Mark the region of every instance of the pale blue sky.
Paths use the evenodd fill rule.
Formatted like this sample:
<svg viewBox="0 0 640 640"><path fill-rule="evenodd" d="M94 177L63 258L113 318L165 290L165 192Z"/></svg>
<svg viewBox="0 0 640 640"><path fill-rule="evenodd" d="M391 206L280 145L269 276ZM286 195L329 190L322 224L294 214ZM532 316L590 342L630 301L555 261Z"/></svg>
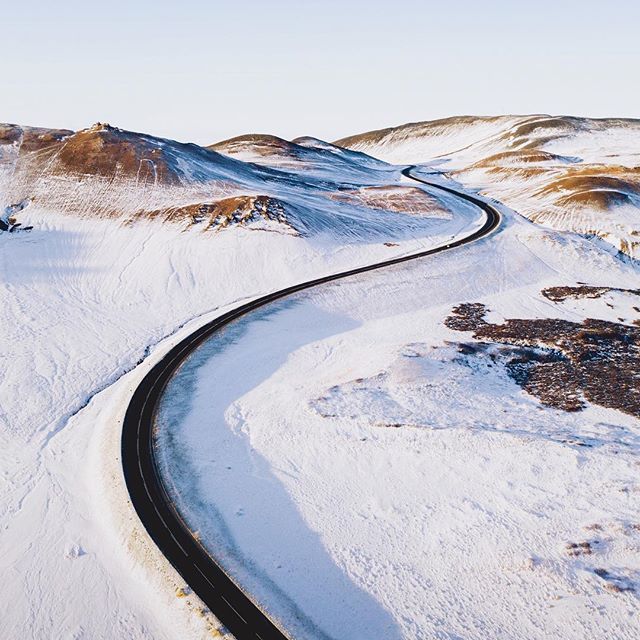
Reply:
<svg viewBox="0 0 640 640"><path fill-rule="evenodd" d="M353 133L402 123L452 115L548 112L580 115L640 117L640 3L635 1L547 0L524 2L451 0L394 2L373 0L295 2L288 0L243 1L189 0L72 1L0 0L1 30L0 121L77 129L99 121L182 140L208 143L242 133L267 132L290 138L308 133L329 140Z"/></svg>

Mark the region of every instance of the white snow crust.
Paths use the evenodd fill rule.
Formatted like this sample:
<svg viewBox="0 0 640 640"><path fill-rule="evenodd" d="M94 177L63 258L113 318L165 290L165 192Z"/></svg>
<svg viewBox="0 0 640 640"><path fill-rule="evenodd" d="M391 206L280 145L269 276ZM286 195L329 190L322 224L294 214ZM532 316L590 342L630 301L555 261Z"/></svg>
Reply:
<svg viewBox="0 0 640 640"><path fill-rule="evenodd" d="M190 526L239 582L298 638L400 639L637 638L640 540L639 423L633 417L592 405L572 414L541 406L485 356L461 356L455 345L471 338L442 325L453 306L465 301L486 303L492 323L515 317L637 319L637 301L622 293L555 304L539 294L544 287L580 283L638 289L637 260L615 254L633 236L636 208L626 204L605 217L579 211L540 227L503 206L505 229L479 243L416 262L328 285L275 305L236 324L197 351L169 385L158 420L158 444L167 483ZM253 297L304 280L445 243L479 226L478 210L440 193L437 216L385 212L329 198L332 191L411 184L400 169L309 137L296 140L296 159L239 148L214 171L200 152L184 159L180 146L150 138L160 148L168 144L183 181L172 187L82 177L71 189L67 175L41 175L34 184L14 175L20 144L0 145L0 202L3 210L28 200L24 210L11 209L31 233L0 233L0 567L3 571L0 628L2 638L143 638L210 637L220 627L150 542L128 500L119 460L120 427L131 394L146 372L172 345L213 317ZM409 130L360 149L398 163L423 163L423 175L455 185L442 171L532 217L531 188L542 184L512 176L500 179L472 165L486 156L527 144L516 128L531 120L508 116L447 125L416 136ZM304 233L295 234L274 221L204 233L200 227L135 217L139 211L265 191L288 202ZM558 163L607 163L633 170L639 157L627 123L608 123L562 132L552 123L535 130L535 146L559 156ZM590 554L569 552L584 541L592 545Z"/></svg>
<svg viewBox="0 0 640 640"><path fill-rule="evenodd" d="M512 317L600 318L615 320L621 312L635 318L628 298L613 310L607 304L614 298L553 304L539 294L543 287L581 282L631 287L638 284L635 269L583 239L545 231L506 212L506 230L479 243L415 263L343 281L277 304L233 325L194 354L167 389L158 422L164 477L189 525L235 577L298 638L434 638L575 639L636 638L640 630L638 617L640 484L638 480L639 422L630 416L595 406L576 414L545 407L522 390L488 358L461 357L452 343L470 338L441 324L459 301L482 301L491 309L490 322ZM568 544L592 541L591 555L571 555ZM604 568L620 582L608 582L593 571Z"/></svg>
<svg viewBox="0 0 640 640"><path fill-rule="evenodd" d="M138 220L129 224L99 215L105 204L119 203L127 213L136 210L138 195L150 194L139 186L120 192L117 185L89 194L91 180L84 181L85 199L82 211L48 207L46 183L57 189L51 202L64 202L64 178L43 177L37 199L18 215L21 223L35 227L30 233L0 233L0 511L2 588L0 614L2 638L148 638L207 637L218 624L192 594L176 598L176 590L187 587L149 541L129 503L120 468L119 442L121 422L131 393L147 369L175 341L225 309L254 297L301 281L425 248L466 232L482 221L473 207L442 213L453 199L443 196L441 213L431 218L380 212L381 224L361 208L341 205L342 220L332 225L331 200L323 221L314 227L314 210L301 196L296 206L315 233L292 235L276 223L231 228L215 233L158 221ZM13 157L7 145L0 202L11 202ZM377 228L377 240L358 233L366 218ZM150 197L169 201L181 193L153 188ZM399 173L394 169L385 174L394 185ZM402 230L384 229L394 220Z"/></svg>

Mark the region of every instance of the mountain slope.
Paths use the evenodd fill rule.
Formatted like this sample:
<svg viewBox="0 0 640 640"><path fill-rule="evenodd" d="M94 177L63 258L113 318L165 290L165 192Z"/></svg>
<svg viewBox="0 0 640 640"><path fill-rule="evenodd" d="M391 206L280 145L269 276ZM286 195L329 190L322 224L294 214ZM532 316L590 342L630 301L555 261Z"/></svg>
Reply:
<svg viewBox="0 0 640 640"><path fill-rule="evenodd" d="M203 231L221 230L233 225L243 225L255 230L268 230L312 236L327 235L365 242L381 238L398 240L432 232L435 216L422 214L429 203L440 202L438 210L450 218L446 200L438 192L428 196L427 189L418 189L424 196L422 205L414 198L406 198L406 207L387 210L368 205L366 199L347 199L338 197L341 192L364 188L386 188L403 189L399 169L361 153L348 151L312 138L290 142L271 136L245 136L206 148L127 131L99 123L90 128L78 131L34 129L4 124L0 130L0 204L8 211L18 211L17 203L35 203L39 208L83 218L114 218L128 224L148 219Z"/></svg>
<svg viewBox="0 0 640 640"><path fill-rule="evenodd" d="M261 166L206 149L101 125L77 132L11 126L2 126L0 138L0 201L4 214L34 228L30 233L0 233L0 324L2 331L0 401L0 526L4 535L0 567L6 577L0 588L5 603L1 626L5 638L152 638L211 637L219 626L149 540L133 509L123 483L120 450L122 413L140 376L170 345L212 317L256 296L303 281L443 244L479 224L479 209L406 182L396 167L308 139L296 149L323 164L322 178L306 159L295 169Z"/></svg>
<svg viewBox="0 0 640 640"><path fill-rule="evenodd" d="M599 237L627 256L638 257L640 249L640 221L638 217L640 185L640 119L594 119L563 116L534 115L530 116L460 117L406 125L352 136L335 142L350 149L366 152L390 162L405 163L429 163L472 188L478 189L504 202L535 222L558 229Z"/></svg>

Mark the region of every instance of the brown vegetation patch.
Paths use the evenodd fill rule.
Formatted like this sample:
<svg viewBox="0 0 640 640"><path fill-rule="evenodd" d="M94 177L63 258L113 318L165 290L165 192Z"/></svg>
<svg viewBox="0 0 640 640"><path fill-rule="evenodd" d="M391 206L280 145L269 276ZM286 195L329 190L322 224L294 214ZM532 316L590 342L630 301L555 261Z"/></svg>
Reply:
<svg viewBox="0 0 640 640"><path fill-rule="evenodd" d="M206 229L218 230L233 224L245 225L261 220L267 220L277 222L293 228L287 218L284 202L265 195L252 196L242 195L223 199L212 203L196 203L178 207L142 212L138 215L153 219L160 219L168 221L187 221L189 225L204 223Z"/></svg>
<svg viewBox="0 0 640 640"><path fill-rule="evenodd" d="M273 135L265 134L249 134L236 137L210 145L207 148L223 153L231 154L244 151L248 149L257 154L266 156L274 154L284 154L293 153L297 146L286 140Z"/></svg>
<svg viewBox="0 0 640 640"><path fill-rule="evenodd" d="M487 324L484 318L486 311L485 305L481 303L463 303L453 309L450 316L445 319L445 324L448 328L459 331L474 331L480 326Z"/></svg>
<svg viewBox="0 0 640 640"><path fill-rule="evenodd" d="M590 191L584 191L563 196L555 201L558 206L570 206L587 207L602 210L606 210L623 205L634 205L633 200L629 194L617 191L605 190L592 190Z"/></svg>
<svg viewBox="0 0 640 640"><path fill-rule="evenodd" d="M0 124L0 144L7 145L13 144L19 142L22 136L22 131L21 127L11 124Z"/></svg>
<svg viewBox="0 0 640 640"><path fill-rule="evenodd" d="M490 324L484 320L486 309L482 304L460 304L445 321L446 326L454 330L473 331L475 339L500 344L517 346L518 349L503 352L507 358L506 369L513 380L529 393L537 397L543 404L568 411L584 409L584 399L604 407L616 409L640 418L640 327L587 318L582 324L558 319L510 319L502 324Z"/></svg>
<svg viewBox="0 0 640 640"><path fill-rule="evenodd" d="M60 146L63 141L74 133L73 131L60 129L25 128L21 146L21 152L30 152L39 151Z"/></svg>
<svg viewBox="0 0 640 640"><path fill-rule="evenodd" d="M624 179L636 184L640 181L640 167L629 167L621 165L607 164L583 164L573 165L567 168L567 177L610 177Z"/></svg>
<svg viewBox="0 0 640 640"><path fill-rule="evenodd" d="M640 289L635 290L610 287L599 287L586 285L574 286L576 287L564 286L550 287L541 291L542 295L553 302L562 302L570 298L576 299L583 298L592 298L590 299L600 298L603 294L611 292L621 292L636 295L640 295Z"/></svg>
<svg viewBox="0 0 640 640"><path fill-rule="evenodd" d="M486 157L471 165L470 168L511 167L521 164L544 163L565 163L571 160L571 159L548 152L540 150L535 150L524 149L501 152Z"/></svg>
<svg viewBox="0 0 640 640"><path fill-rule="evenodd" d="M578 175L572 174L554 181L544 187L541 191L543 193L552 193L566 191L583 191L595 189L607 189L617 191L627 191L633 193L639 193L640 189L634 183L611 176L607 175Z"/></svg>
<svg viewBox="0 0 640 640"><path fill-rule="evenodd" d="M579 130L585 127L586 121L580 118L560 116L534 116L534 117L516 126L509 131L509 135L516 138L531 138L542 132L553 131L556 136L559 134L569 134Z"/></svg>
<svg viewBox="0 0 640 640"><path fill-rule="evenodd" d="M0 144L16 144L20 145L20 152L25 153L42 150L43 149L58 146L66 138L72 135L74 131L63 129L52 129L32 127L21 127L17 125L7 124L0 124Z"/></svg>
<svg viewBox="0 0 640 640"><path fill-rule="evenodd" d="M598 175L572 172L565 176L548 183L543 188L539 190L539 195L551 195L568 193L591 192L597 190L603 190L621 193L640 195L640 187L633 182L609 175Z"/></svg>
<svg viewBox="0 0 640 640"><path fill-rule="evenodd" d="M340 191L329 195L331 199L352 204L361 205L373 209L405 213L420 214L424 215L442 213L451 213L443 205L439 199L418 187L390 186L382 186L378 187L364 187L357 189Z"/></svg>
<svg viewBox="0 0 640 640"><path fill-rule="evenodd" d="M68 138L58 153L56 165L53 169L55 173L98 176L110 178L123 177L135 179L140 183L177 184L181 181L170 168L162 149L158 146L151 144L141 136L99 124L86 130L81 131Z"/></svg>
<svg viewBox="0 0 640 640"><path fill-rule="evenodd" d="M630 204L635 205L640 197L640 173L638 169L632 169L616 166L593 165L587 166L565 168L559 178L555 171L555 178L546 182L533 196L551 197L554 204L560 207L586 207L604 211L620 205Z"/></svg>

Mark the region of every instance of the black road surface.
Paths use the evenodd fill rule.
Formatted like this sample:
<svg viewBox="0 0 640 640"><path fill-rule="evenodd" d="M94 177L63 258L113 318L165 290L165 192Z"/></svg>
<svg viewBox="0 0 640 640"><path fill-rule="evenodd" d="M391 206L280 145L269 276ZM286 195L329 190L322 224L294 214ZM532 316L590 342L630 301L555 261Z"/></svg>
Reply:
<svg viewBox="0 0 640 640"><path fill-rule="evenodd" d="M214 333L229 323L265 305L294 293L336 280L439 253L477 240L491 233L500 223L500 214L493 206L473 196L410 175L414 166L410 166L401 171L405 176L452 194L481 208L487 216L481 228L464 238L453 241L446 245L301 283L264 296L228 312L200 328L171 349L148 373L134 392L124 419L121 447L123 469L126 483L134 508L150 536L164 555L210 610L238 640L288 640L287 634L274 623L251 597L241 589L192 534L176 509L161 480L156 464L153 441L154 416L162 391L172 375L187 356Z"/></svg>

